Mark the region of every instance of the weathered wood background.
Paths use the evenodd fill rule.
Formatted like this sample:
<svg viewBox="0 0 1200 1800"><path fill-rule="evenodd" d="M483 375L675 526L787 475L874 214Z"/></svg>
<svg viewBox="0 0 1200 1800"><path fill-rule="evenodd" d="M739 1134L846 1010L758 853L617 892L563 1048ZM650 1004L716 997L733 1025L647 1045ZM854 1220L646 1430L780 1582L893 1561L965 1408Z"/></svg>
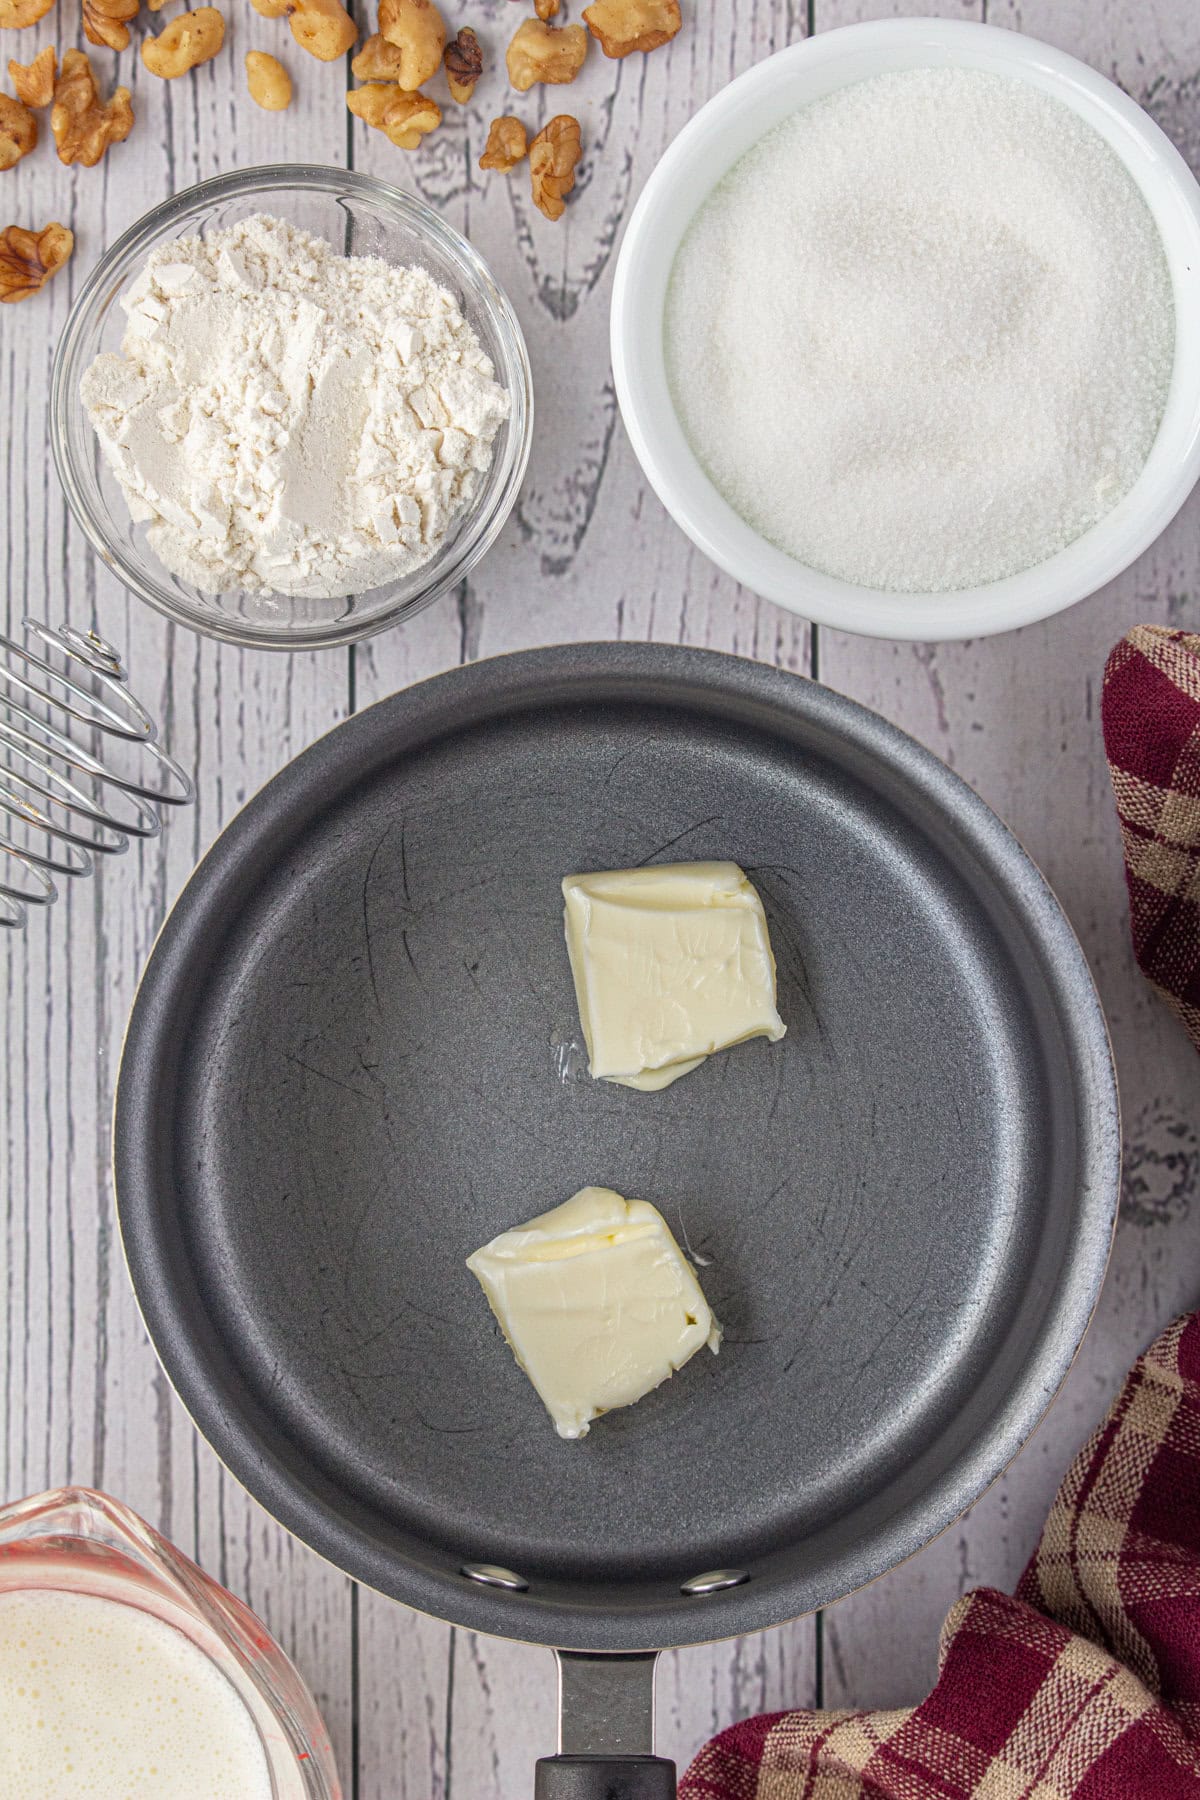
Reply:
<svg viewBox="0 0 1200 1800"><path fill-rule="evenodd" d="M348 1794L363 1800L505 1800L529 1793L532 1759L553 1747L554 1674L550 1654L450 1630L359 1590L288 1537L225 1475L174 1401L139 1323L113 1230L108 1135L113 1076L134 984L167 906L222 823L292 754L353 709L461 660L550 641L611 636L709 644L806 671L883 711L945 757L1008 819L1058 890L1084 941L1109 1011L1123 1086L1128 1156L1124 1213L1098 1318L1063 1394L1021 1458L965 1519L909 1564L818 1617L754 1638L666 1657L659 1686L662 1749L685 1760L709 1732L755 1710L791 1704L899 1704L921 1695L934 1667L939 1621L968 1585L1014 1583L1065 1463L1106 1405L1132 1356L1175 1312L1200 1302L1200 1067L1178 1028L1142 985L1127 948L1120 858L1099 734L1097 695L1106 650L1134 621L1200 622L1200 505L1194 500L1155 548L1106 592L1040 628L960 646L896 646L815 630L734 587L695 554L642 481L617 416L606 347L613 258L630 205L666 144L696 107L746 66L809 32L902 10L990 20L1059 43L1119 80L1200 164L1200 9L1195 0L924 0L912 6L837 0L685 0L686 27L668 50L614 64L594 52L571 98L588 145L578 194L557 227L530 210L525 180L480 175L475 166L487 118L509 104L501 71L413 158L347 120L344 69L311 62L275 24L235 0L221 57L170 86L146 75L135 53L92 52L98 68L134 90L135 133L95 170L61 168L49 142L1 180L3 223L71 222L79 236L75 260L43 296L0 312L4 607L11 632L24 612L99 627L130 654L135 681L200 784L196 810L172 820L161 843L115 864L17 937L0 932L0 1499L74 1480L103 1486L133 1505L262 1613L312 1683L331 1726ZM113 236L166 194L223 169L291 158L351 163L413 186L473 238L517 304L533 355L540 423L525 491L500 545L456 598L356 651L280 658L221 649L164 625L101 571L66 513L48 457L46 396L53 346L78 283ZM244 50L282 46L298 92L286 115L260 113L244 93ZM520 14L505 0L449 0L448 18L476 26L494 64ZM76 41L77 0L61 0L36 29L0 33L5 55ZM533 92L517 109L528 118L559 110L562 94Z"/></svg>

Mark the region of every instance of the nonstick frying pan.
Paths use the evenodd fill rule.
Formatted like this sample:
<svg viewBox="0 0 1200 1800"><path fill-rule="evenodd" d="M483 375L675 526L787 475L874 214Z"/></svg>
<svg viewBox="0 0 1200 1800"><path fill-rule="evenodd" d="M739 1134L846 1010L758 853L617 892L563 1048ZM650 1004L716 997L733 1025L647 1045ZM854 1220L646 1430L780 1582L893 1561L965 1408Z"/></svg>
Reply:
<svg viewBox="0 0 1200 1800"><path fill-rule="evenodd" d="M825 1604L897 1563L960 1514L1016 1452L1056 1391L1085 1330L1106 1266L1118 1185L1120 1125L1105 1025L1083 956L1053 896L1008 831L963 782L905 735L824 687L733 657L655 645L554 648L480 663L421 684L351 719L298 758L247 806L200 865L163 929L134 1006L119 1082L115 1137L119 1218L134 1286L160 1359L202 1432L255 1498L321 1554L383 1593L468 1627L563 1649L563 1753L538 1765L545 1798L673 1794L671 1767L649 1757L652 1651L766 1627ZM778 964L785 1042L744 1044L654 1096L588 1080L561 930L560 877L576 871L707 857L740 861L763 894ZM484 1240L592 1182L655 1201L695 1260L726 1342L577 1444L559 1441L463 1263Z"/></svg>

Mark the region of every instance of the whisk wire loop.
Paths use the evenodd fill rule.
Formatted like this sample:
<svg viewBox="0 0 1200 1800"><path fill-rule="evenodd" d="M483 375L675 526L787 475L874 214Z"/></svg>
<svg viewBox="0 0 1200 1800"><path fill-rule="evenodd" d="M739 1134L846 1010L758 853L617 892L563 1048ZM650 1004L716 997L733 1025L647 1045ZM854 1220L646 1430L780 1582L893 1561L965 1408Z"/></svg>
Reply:
<svg viewBox="0 0 1200 1800"><path fill-rule="evenodd" d="M28 636L67 665L60 668L28 646L0 632L0 928L21 928L30 906L50 906L60 893L56 877L82 878L92 873L96 857L123 853L132 839L149 840L161 831L160 807L186 805L195 797L192 778L158 742L154 720L127 687L127 674L118 653L98 633L64 625L55 630L32 618L22 620ZM120 772L105 759L101 740L121 742L154 771L147 780ZM77 741L81 731L92 734L96 752Z"/></svg>

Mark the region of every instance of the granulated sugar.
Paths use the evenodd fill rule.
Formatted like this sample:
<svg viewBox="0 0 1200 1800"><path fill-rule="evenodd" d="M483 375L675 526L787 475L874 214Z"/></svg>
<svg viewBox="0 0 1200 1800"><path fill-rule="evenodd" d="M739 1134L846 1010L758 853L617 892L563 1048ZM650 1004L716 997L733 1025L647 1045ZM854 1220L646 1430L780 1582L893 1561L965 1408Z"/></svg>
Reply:
<svg viewBox="0 0 1200 1800"><path fill-rule="evenodd" d="M922 69L877 77L829 95L778 126L738 163L697 214L678 252L665 314L668 372L681 423L712 480L756 531L806 564L837 577L892 591L950 591L994 580L1038 564L1087 530L1126 494L1145 463L1163 411L1173 358L1174 314L1170 278L1157 228L1136 185L1102 138L1070 109L1024 82L966 69Z"/></svg>

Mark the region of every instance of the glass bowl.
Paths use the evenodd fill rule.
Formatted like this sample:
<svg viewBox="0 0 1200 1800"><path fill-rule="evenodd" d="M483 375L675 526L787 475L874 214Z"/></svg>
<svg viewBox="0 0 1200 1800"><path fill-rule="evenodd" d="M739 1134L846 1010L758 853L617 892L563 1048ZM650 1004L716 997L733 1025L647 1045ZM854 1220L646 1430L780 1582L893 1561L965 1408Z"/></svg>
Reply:
<svg viewBox="0 0 1200 1800"><path fill-rule="evenodd" d="M330 167L279 164L238 171L200 183L155 207L108 249L78 294L57 348L51 393L51 438L55 464L72 512L96 551L129 589L166 616L198 632L245 646L292 649L336 646L360 639L416 613L463 579L495 542L514 504L530 453L533 419L532 376L523 334L511 303L473 247L418 198L371 176ZM118 302L154 248L174 238L224 227L258 211L272 214L323 238L342 254L374 255L394 264L419 264L454 295L511 399L511 415L495 439L492 464L469 508L456 521L440 550L424 566L385 586L333 599L303 599L266 593L206 593L168 572L146 541L147 525L132 522L125 499L103 456L80 396L80 380L97 353L119 350L126 320Z"/></svg>

